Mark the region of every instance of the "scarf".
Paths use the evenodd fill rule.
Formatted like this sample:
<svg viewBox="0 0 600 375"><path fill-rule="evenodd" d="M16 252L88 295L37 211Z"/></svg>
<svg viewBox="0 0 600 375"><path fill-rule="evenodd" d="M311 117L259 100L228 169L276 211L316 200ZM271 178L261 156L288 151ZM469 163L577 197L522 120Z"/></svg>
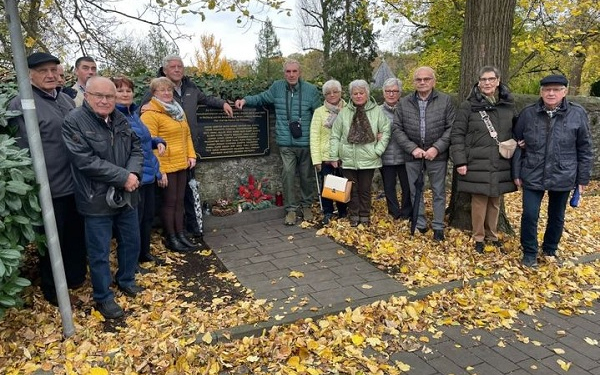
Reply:
<svg viewBox="0 0 600 375"><path fill-rule="evenodd" d="M159 99L155 96L154 95L154 99L160 104L161 104L169 116L170 116L177 121L181 121L185 120L185 116L184 112L182 108L178 102L174 100L173 102L169 103L164 102Z"/></svg>
<svg viewBox="0 0 600 375"><path fill-rule="evenodd" d="M397 101L396 105L392 106L391 106L385 102L383 102L383 104L384 108L390 112L394 113L396 108L398 102Z"/></svg>
<svg viewBox="0 0 600 375"><path fill-rule="evenodd" d="M562 104L563 103L561 103L553 109L548 109L545 105L541 107L547 114L551 120L555 115L560 108Z"/></svg>
<svg viewBox="0 0 600 375"><path fill-rule="evenodd" d="M348 134L347 141L351 144L364 144L371 143L375 141L375 137L372 130L371 125L365 111L364 105L360 106L356 106L356 110L354 115L352 121Z"/></svg>
<svg viewBox="0 0 600 375"><path fill-rule="evenodd" d="M341 110L343 101L342 103L341 99L340 102L336 105L331 104L326 101L325 100L324 105L330 114L323 125L326 128L330 129L332 126L338 115L340 110Z"/></svg>

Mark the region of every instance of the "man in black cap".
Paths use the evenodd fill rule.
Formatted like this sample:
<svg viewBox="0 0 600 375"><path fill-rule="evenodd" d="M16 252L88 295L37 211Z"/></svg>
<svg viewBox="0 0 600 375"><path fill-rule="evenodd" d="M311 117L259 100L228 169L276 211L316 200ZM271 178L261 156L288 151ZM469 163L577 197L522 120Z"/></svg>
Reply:
<svg viewBox="0 0 600 375"><path fill-rule="evenodd" d="M78 213L75 206L74 189L66 147L62 139L61 129L64 118L75 106L72 99L57 89L58 77L57 67L60 62L58 58L45 52L37 52L30 55L27 60L40 133L54 209L55 216L68 288L77 288L84 283L87 271L86 254L83 219ZM39 268L43 295L51 303L57 306L57 299L49 255L46 248L40 254ZM9 119L9 124L17 127L18 131L17 143L23 148L29 148L24 118L20 116ZM20 95L10 101L9 109L23 112ZM44 231L42 226L39 230Z"/></svg>
<svg viewBox="0 0 600 375"><path fill-rule="evenodd" d="M548 193L548 218L542 246L544 260L551 262L556 261L558 244L562 236L566 206L571 191L576 187L581 193L590 180L593 156L592 140L589 127L587 114L583 107L565 99L568 83L566 77L559 75L549 75L540 81L540 101L524 108L520 114L514 129L515 138L525 147L516 149L513 159L513 177L515 184L523 189L523 213L521 219L521 245L523 249L522 265L536 268L538 251L537 230L541 202L546 190Z"/></svg>

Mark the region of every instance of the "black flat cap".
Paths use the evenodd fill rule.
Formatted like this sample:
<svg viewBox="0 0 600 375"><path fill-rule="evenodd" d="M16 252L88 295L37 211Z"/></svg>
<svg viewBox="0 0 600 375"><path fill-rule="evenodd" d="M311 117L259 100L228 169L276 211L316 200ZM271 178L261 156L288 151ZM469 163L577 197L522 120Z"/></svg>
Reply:
<svg viewBox="0 0 600 375"><path fill-rule="evenodd" d="M27 60L28 66L29 68L33 68L39 65L50 62L53 62L57 64L60 64L60 60L56 57L48 53L44 52L35 52L28 56Z"/></svg>
<svg viewBox="0 0 600 375"><path fill-rule="evenodd" d="M551 84L555 84L559 85L568 86L568 81L566 77L562 75L551 75L544 77L540 82L540 86L543 86Z"/></svg>

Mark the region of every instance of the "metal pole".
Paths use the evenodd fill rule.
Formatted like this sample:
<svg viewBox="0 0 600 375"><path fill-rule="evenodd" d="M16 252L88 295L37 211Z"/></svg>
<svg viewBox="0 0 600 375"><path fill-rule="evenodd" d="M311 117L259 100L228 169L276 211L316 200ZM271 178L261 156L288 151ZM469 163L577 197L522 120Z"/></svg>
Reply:
<svg viewBox="0 0 600 375"><path fill-rule="evenodd" d="M49 187L47 171L43 152L36 111L25 55L24 45L16 0L4 0L7 20L9 28L14 64L16 69L18 84L28 140L36 178L40 186L39 198L42 210L45 233L47 240L52 269L63 327L64 337L70 337L75 333L70 302L64 270L51 195Z"/></svg>

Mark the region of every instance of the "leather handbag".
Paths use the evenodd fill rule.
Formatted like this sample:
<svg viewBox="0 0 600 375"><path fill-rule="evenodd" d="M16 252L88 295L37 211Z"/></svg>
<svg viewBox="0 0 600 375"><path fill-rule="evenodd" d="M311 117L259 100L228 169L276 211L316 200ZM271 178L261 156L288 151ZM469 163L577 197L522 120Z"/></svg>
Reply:
<svg viewBox="0 0 600 375"><path fill-rule="evenodd" d="M508 159L512 158L516 149L517 145L517 141L511 138L505 141L499 142L497 138L497 133L486 111L478 111L491 136L495 141L498 146L499 153L503 158Z"/></svg>
<svg viewBox="0 0 600 375"><path fill-rule="evenodd" d="M325 175L323 186L322 197L333 200L338 202L345 203L349 202L351 197L352 182L347 179L347 178L336 176L332 174Z"/></svg>

